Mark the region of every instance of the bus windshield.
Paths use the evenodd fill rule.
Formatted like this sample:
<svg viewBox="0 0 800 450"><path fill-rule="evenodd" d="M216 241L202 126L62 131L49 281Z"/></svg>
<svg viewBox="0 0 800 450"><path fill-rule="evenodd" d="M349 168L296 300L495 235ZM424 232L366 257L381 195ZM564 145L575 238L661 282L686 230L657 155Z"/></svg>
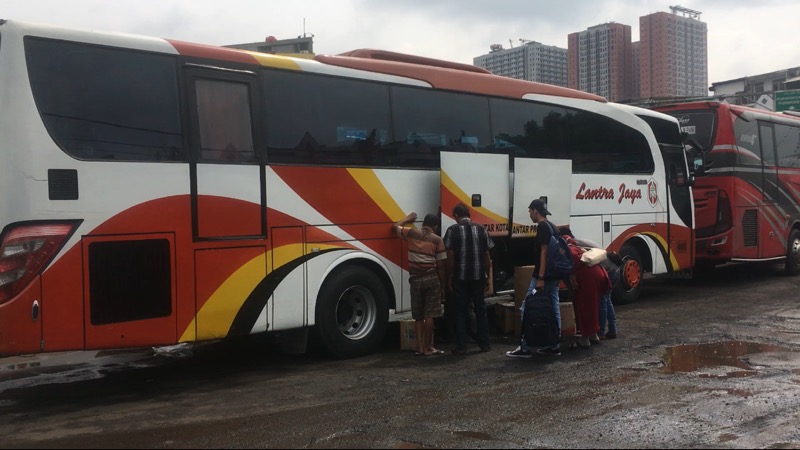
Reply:
<svg viewBox="0 0 800 450"><path fill-rule="evenodd" d="M669 114L677 118L680 122L681 132L686 133L688 138L694 138L700 145L703 151L709 151L712 147L714 139L716 124L716 115L715 111L694 111L692 112L669 112Z"/></svg>

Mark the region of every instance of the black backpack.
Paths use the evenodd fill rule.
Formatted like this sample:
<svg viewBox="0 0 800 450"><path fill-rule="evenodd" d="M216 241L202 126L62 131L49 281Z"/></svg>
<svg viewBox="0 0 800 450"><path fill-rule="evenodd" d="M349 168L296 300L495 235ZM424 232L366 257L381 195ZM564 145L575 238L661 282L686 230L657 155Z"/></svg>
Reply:
<svg viewBox="0 0 800 450"><path fill-rule="evenodd" d="M550 279L567 280L572 272L573 268L572 254L567 243L548 221L544 221L551 230L551 237L548 246L547 264L545 270L545 277Z"/></svg>
<svg viewBox="0 0 800 450"><path fill-rule="evenodd" d="M525 308L522 323L522 327L527 345L532 348L551 346L558 344L560 340L559 332L550 298L545 295L543 291L537 291L534 295L529 294L525 299Z"/></svg>

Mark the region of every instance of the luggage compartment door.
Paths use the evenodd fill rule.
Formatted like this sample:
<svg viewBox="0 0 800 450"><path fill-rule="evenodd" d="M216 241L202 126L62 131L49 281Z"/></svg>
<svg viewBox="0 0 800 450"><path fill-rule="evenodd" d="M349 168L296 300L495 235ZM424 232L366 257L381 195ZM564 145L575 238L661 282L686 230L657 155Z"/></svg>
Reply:
<svg viewBox="0 0 800 450"><path fill-rule="evenodd" d="M543 159L535 158L514 158L513 195L513 218L512 237L533 236L533 229L528 207L533 199L543 199L551 215L547 218L558 226L569 225L570 221L572 188L571 184L572 174L572 162L567 160Z"/></svg>
<svg viewBox="0 0 800 450"><path fill-rule="evenodd" d="M505 154L489 154L454 152L441 152L441 226L442 233L455 223L452 213L455 206L459 203L466 205L470 211L470 217L473 222L483 225L491 236L507 236L509 232L510 218L511 192L509 162L509 156Z"/></svg>

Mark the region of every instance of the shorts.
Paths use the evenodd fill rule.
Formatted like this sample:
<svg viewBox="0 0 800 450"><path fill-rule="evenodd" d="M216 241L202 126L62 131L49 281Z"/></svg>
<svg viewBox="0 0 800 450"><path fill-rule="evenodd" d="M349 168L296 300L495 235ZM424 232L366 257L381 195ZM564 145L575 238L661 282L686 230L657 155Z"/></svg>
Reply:
<svg viewBox="0 0 800 450"><path fill-rule="evenodd" d="M442 316L441 291L441 287L438 274L435 273L415 278L410 279L410 290L412 317L415 320L421 320L425 318L437 318Z"/></svg>

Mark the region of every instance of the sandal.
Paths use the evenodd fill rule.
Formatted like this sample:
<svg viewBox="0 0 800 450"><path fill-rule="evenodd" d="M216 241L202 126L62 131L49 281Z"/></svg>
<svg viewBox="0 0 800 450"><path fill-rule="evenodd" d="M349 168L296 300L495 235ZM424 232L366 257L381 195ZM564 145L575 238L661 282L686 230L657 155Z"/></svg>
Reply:
<svg viewBox="0 0 800 450"><path fill-rule="evenodd" d="M430 353L425 353L424 356L436 356L445 354L446 353L442 350L436 349Z"/></svg>

